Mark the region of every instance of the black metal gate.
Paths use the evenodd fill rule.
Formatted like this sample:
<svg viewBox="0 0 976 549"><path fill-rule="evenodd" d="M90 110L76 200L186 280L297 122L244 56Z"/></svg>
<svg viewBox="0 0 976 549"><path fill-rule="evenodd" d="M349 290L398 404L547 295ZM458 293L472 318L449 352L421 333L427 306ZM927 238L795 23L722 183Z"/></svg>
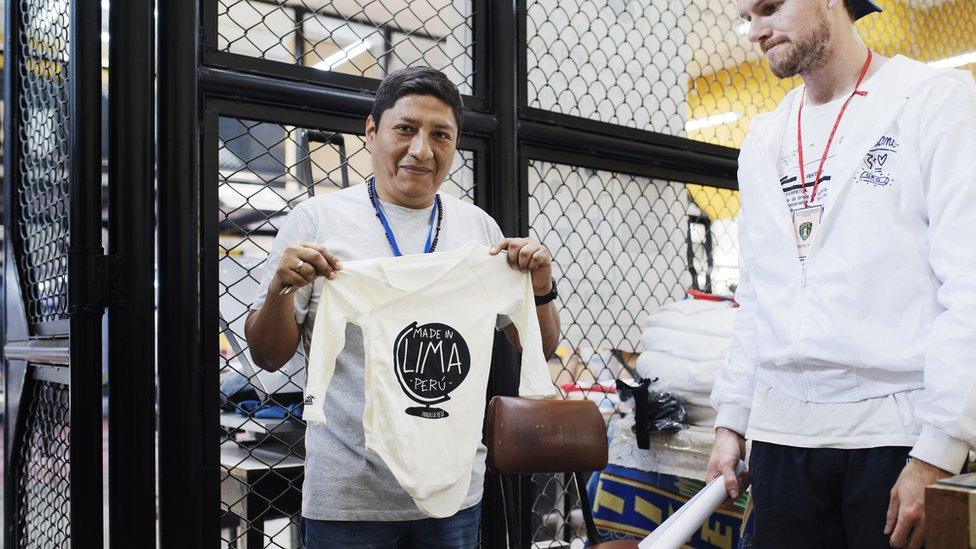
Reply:
<svg viewBox="0 0 976 549"><path fill-rule="evenodd" d="M26 0L6 5L4 147L5 210L4 297L4 351L6 392L5 439L5 543L12 547L94 547L102 544L101 314L107 301L103 285L108 264L102 250L100 188L100 22L97 2L82 0Z"/></svg>

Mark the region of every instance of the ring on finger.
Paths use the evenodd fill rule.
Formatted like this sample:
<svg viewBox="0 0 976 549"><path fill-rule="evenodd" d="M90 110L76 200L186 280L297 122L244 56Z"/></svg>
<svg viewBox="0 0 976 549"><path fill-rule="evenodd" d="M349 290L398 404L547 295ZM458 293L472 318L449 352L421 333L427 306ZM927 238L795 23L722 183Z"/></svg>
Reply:
<svg viewBox="0 0 976 549"><path fill-rule="evenodd" d="M293 269L296 272L300 272L302 268L305 264L304 260L301 259L300 258Z"/></svg>

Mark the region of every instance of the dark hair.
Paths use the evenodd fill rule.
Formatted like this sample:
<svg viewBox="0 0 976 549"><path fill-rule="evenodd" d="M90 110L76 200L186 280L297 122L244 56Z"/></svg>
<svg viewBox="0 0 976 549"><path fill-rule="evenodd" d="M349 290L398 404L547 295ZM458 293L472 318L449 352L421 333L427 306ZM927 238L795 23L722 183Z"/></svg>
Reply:
<svg viewBox="0 0 976 549"><path fill-rule="evenodd" d="M451 107L459 130L461 126L462 101L458 89L441 71L427 67L409 67L392 72L385 77L378 87L373 106L370 113L378 127L382 113L391 108L403 96L412 94L431 95L441 100Z"/></svg>
<svg viewBox="0 0 976 549"><path fill-rule="evenodd" d="M854 6L855 2L854 0L844 0L844 6L851 20L854 21L857 19L856 11Z"/></svg>

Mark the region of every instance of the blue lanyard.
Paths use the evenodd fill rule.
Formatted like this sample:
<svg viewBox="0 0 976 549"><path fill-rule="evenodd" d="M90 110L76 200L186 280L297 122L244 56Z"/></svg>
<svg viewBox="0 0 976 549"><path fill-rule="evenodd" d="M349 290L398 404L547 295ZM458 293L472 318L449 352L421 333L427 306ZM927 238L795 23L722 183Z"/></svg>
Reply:
<svg viewBox="0 0 976 549"><path fill-rule="evenodd" d="M383 226L387 237L395 257L403 256L397 244L395 236L381 205L375 187L375 179L372 177L368 183L370 198L376 214ZM438 212L439 200L435 199L433 207L431 211L429 222L429 229L424 249L424 253L430 253L432 250L432 242L434 230L434 221Z"/></svg>

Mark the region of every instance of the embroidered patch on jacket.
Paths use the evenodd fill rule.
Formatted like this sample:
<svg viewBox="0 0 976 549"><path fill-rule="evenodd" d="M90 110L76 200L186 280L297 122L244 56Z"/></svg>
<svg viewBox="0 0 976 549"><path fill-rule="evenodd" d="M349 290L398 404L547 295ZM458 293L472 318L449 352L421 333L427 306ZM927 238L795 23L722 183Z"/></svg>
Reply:
<svg viewBox="0 0 976 549"><path fill-rule="evenodd" d="M871 187L890 187L894 182L894 177L891 170L895 164L894 160L899 153L900 145L893 137L883 136L863 158L861 170L857 177L858 181Z"/></svg>

